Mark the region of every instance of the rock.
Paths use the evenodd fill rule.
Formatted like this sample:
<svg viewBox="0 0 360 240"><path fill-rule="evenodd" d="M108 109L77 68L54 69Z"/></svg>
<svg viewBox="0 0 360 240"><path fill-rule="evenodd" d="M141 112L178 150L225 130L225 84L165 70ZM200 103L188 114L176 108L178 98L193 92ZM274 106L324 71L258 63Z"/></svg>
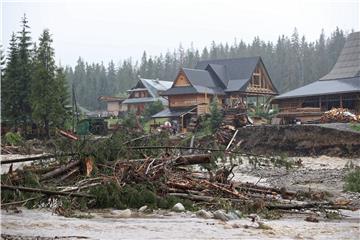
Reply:
<svg viewBox="0 0 360 240"><path fill-rule="evenodd" d="M185 207L180 203L176 203L173 207L172 210L177 212L181 212L185 211Z"/></svg>
<svg viewBox="0 0 360 240"><path fill-rule="evenodd" d="M138 211L141 212L145 212L143 211L147 210L148 206L147 205L143 205L145 206L140 207Z"/></svg>
<svg viewBox="0 0 360 240"><path fill-rule="evenodd" d="M124 209L126 210L122 210L116 211L116 216L120 218L130 218L132 214L131 210L129 209Z"/></svg>
<svg viewBox="0 0 360 240"><path fill-rule="evenodd" d="M243 218L243 213L241 211L237 210L236 210L233 212L237 215L239 219L242 218Z"/></svg>
<svg viewBox="0 0 360 240"><path fill-rule="evenodd" d="M234 212L232 211L226 214L226 216L227 216L229 220L238 220L239 218L237 214Z"/></svg>
<svg viewBox="0 0 360 240"><path fill-rule="evenodd" d="M214 212L214 217L215 219L219 219L223 221L228 221L229 219L226 213L222 210L218 210Z"/></svg>
<svg viewBox="0 0 360 240"><path fill-rule="evenodd" d="M214 215L210 212L202 209L200 210L197 212L196 211L196 216L202 218L206 219L210 219L214 217Z"/></svg>
<svg viewBox="0 0 360 240"><path fill-rule="evenodd" d="M319 222L319 220L314 216L312 215L307 217L306 216L305 221L312 222Z"/></svg>

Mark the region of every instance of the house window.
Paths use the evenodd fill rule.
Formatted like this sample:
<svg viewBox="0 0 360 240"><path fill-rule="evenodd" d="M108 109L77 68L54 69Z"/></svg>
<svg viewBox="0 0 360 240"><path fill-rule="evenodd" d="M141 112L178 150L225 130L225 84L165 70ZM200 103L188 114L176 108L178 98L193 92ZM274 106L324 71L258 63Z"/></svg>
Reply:
<svg viewBox="0 0 360 240"><path fill-rule="evenodd" d="M260 74L258 74L254 73L253 78L253 87L260 88L261 86Z"/></svg>

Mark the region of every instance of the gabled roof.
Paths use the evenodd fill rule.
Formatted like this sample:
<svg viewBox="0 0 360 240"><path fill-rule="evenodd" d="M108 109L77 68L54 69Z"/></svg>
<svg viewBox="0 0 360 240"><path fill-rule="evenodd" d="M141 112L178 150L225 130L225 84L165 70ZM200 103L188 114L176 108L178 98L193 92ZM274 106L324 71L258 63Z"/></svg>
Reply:
<svg viewBox="0 0 360 240"><path fill-rule="evenodd" d="M198 86L202 86L210 88L214 88L217 87L217 86L208 71L204 70L194 69L184 68L182 69L187 78L193 86L198 85Z"/></svg>
<svg viewBox="0 0 360 240"><path fill-rule="evenodd" d="M228 84L229 78L227 73L226 66L225 65L213 64L208 64L206 68L207 72L208 70L211 75L215 75L213 77L215 80L217 77L217 82L221 83L222 87L226 88L226 87Z"/></svg>
<svg viewBox="0 0 360 240"><path fill-rule="evenodd" d="M172 82L160 80L154 79L148 79L140 78L140 81L143 85L149 92L152 97L158 97L160 92L164 91L172 87ZM137 85L135 88L140 86Z"/></svg>
<svg viewBox="0 0 360 240"><path fill-rule="evenodd" d="M336 63L332 69L327 75L323 76L320 80L325 80L345 78L349 78L353 77L360 76L360 32L354 32L349 35L343 48L338 58Z"/></svg>
<svg viewBox="0 0 360 240"><path fill-rule="evenodd" d="M213 67L213 65L216 69L218 67L214 65L222 65L226 69L227 75L225 76L229 79L222 79L223 82L227 82L227 80L244 79L250 79L257 65L261 59L259 56L255 56L257 57L234 58L230 59L220 59L200 61L197 64L195 68L200 69L206 69L207 66ZM214 68L213 69L216 71Z"/></svg>
<svg viewBox="0 0 360 240"><path fill-rule="evenodd" d="M314 82L304 86L285 93L275 98L275 100L278 100L292 98L305 97L323 95L327 95L343 93L360 92L360 76L352 78L347 78L331 80L323 80Z"/></svg>
<svg viewBox="0 0 360 240"><path fill-rule="evenodd" d="M256 68L260 63L264 68L267 75L268 73L261 59L258 55L257 57L252 57L228 59L221 59L201 61L198 62L195 69L184 68L179 71L184 73L191 85L188 87L183 87L175 86L175 81L171 89L166 91L161 95L177 95L181 94L204 93L223 95L227 92L245 91L249 83ZM276 88L273 86L275 92L277 92Z"/></svg>
<svg viewBox="0 0 360 240"><path fill-rule="evenodd" d="M222 88L218 87L214 80L211 76L209 72L205 70L196 69L182 68L181 70L185 75L187 79L190 83L192 85L188 86L174 86L175 82L174 81L173 87L162 93L161 95L168 95L189 94L204 93L216 95L224 95L224 92Z"/></svg>

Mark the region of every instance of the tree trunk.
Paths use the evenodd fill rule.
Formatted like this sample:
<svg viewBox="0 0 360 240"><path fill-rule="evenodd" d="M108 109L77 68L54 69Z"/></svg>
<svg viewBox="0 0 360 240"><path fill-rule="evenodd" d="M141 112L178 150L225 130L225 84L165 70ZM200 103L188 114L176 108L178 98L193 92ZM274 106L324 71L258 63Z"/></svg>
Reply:
<svg viewBox="0 0 360 240"><path fill-rule="evenodd" d="M46 119L44 121L46 138L49 139L50 137L49 125L49 121L50 120Z"/></svg>

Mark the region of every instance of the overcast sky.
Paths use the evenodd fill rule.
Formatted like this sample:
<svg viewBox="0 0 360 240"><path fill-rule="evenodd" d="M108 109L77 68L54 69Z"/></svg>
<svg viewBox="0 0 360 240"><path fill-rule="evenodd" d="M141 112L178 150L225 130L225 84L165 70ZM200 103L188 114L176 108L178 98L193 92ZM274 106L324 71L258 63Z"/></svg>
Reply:
<svg viewBox="0 0 360 240"><path fill-rule="evenodd" d="M37 40L44 28L49 28L53 36L57 62L61 61L61 64L74 66L79 56L90 62L107 62L112 59L117 63L123 59L131 57L136 60L140 58L144 50L151 55L157 55L168 50L172 51L181 44L187 48L191 43L198 48L210 45L212 41L233 43L235 38L250 43L255 35L266 41L276 41L279 35L284 34L290 36L296 26L301 35L305 35L310 41L318 38L322 28L327 35L334 30L337 26L345 30L359 30L359 0L116 0L63 0L33 1L1 0L1 41L7 49L11 33L19 30L21 17L25 12L28 18L33 40Z"/></svg>

